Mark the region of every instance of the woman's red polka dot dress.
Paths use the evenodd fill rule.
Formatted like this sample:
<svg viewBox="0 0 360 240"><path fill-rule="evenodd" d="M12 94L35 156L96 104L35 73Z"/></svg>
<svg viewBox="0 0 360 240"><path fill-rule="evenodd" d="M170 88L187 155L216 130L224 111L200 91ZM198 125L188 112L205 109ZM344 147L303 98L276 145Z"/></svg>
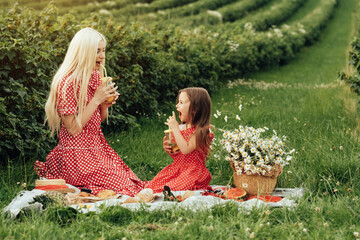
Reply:
<svg viewBox="0 0 360 240"><path fill-rule="evenodd" d="M145 187L153 189L155 193L163 191L165 185L169 186L171 190L176 191L193 190L206 189L210 187L209 183L212 177L210 173L207 169L205 165L205 160L207 153L208 149L204 149L199 147L192 152L185 155L180 151L174 154L169 155L174 159L173 163L166 167L157 174L154 179L148 182ZM194 133L195 129L194 127L180 131L187 142L190 138L193 133ZM213 137L213 133L210 136L211 140Z"/></svg>
<svg viewBox="0 0 360 240"><path fill-rule="evenodd" d="M62 178L69 184L80 187L91 189L93 194L95 194L102 190L109 189L121 194L133 196L143 189L144 184L122 160L119 156L108 144L103 134L100 126L101 122L100 107L98 107L87 124L83 127L82 132L75 136L71 136L67 131L63 123L58 136L59 140L59 144L50 152L46 158L46 162L35 161L35 171L42 177L53 179ZM59 90L62 91L66 82L68 86L63 97L58 97L58 115L77 114L77 104L74 95L73 86L65 76L61 81ZM101 83L99 71L94 70L90 80L87 95L87 104L94 95L97 88Z"/></svg>

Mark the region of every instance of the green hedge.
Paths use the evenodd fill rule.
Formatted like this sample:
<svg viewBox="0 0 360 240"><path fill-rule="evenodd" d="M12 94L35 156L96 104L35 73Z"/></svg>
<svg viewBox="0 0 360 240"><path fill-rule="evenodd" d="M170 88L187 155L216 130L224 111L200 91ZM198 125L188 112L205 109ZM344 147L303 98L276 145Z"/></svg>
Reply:
<svg viewBox="0 0 360 240"><path fill-rule="evenodd" d="M151 116L168 109L173 106L177 92L180 88L191 86L203 86L212 93L224 82L247 73L291 59L301 47L317 38L334 10L335 1L322 0L323 4L315 11L293 26L259 33L249 30L240 34L219 28L217 32L208 31L205 27L200 27L188 32L172 25L162 29L155 25L145 25L138 23L125 25L94 15L80 23L72 15L58 16L56 8L51 5L39 14L33 14L28 10L17 7L8 12L1 11L0 23L1 35L0 54L1 65L0 76L0 115L1 129L0 154L2 159L19 157L43 159L57 141L49 137L49 133L43 125L44 113L44 105L52 78L63 58L72 37L82 27L91 26L103 33L107 39L107 67L109 76L118 77L117 83L119 87L120 97L118 102L112 109L109 125L104 124L104 129L113 131L136 126L136 119L142 116Z"/></svg>
<svg viewBox="0 0 360 240"><path fill-rule="evenodd" d="M351 49L349 53L349 63L350 67L352 70L350 73L342 72L339 73L339 78L342 80L346 81L349 85L352 91L359 95L360 95L360 37L358 36L354 38L350 44L351 45Z"/></svg>
<svg viewBox="0 0 360 240"><path fill-rule="evenodd" d="M289 17L304 4L306 0L284 0L280 2L276 2L267 9L263 9L234 22L228 23L226 25L227 28L244 28L245 24L250 23L255 30L266 30L272 26L281 23Z"/></svg>
<svg viewBox="0 0 360 240"><path fill-rule="evenodd" d="M354 92L359 95L360 95L360 14L359 16L360 10L358 10L360 6L360 2L359 2L356 9L354 14L355 18L355 26L356 32L353 34L355 35L353 40L351 41L350 46L351 44L351 49L349 52L349 59L348 64L350 67L350 71L348 72L340 72L338 77L348 83L353 92Z"/></svg>
<svg viewBox="0 0 360 240"><path fill-rule="evenodd" d="M21 11L16 5L13 9L0 17L1 40L0 41L0 59L1 63L0 78L0 118L1 125L0 134L1 138L0 145L0 151L1 157L12 157L21 155L30 156L36 156L36 154L43 156L54 142L54 140L48 138L48 133L42 124L44 120L44 103L46 99L48 87L55 72L65 53L67 45L77 28L75 23L71 21L72 16L67 16L58 19L56 9L52 8L47 8L38 16L34 15L28 10Z"/></svg>
<svg viewBox="0 0 360 240"><path fill-rule="evenodd" d="M224 5L226 5L235 1L236 0L200 0L193 3L182 6L175 8L173 8L164 12L164 17L167 18L172 18L182 16L196 15L202 11L207 10L214 10Z"/></svg>
<svg viewBox="0 0 360 240"><path fill-rule="evenodd" d="M194 27L203 24L210 25L214 25L219 24L223 22L232 22L242 18L247 15L256 10L267 3L271 2L271 0L243 0L236 2L232 2L222 7L214 10L219 14L210 14L206 11L200 13L196 15L192 15L184 18L176 19L171 19L171 22L173 22L184 27Z"/></svg>
<svg viewBox="0 0 360 240"><path fill-rule="evenodd" d="M136 4L128 5L123 8L116 10L112 11L113 14L120 17L124 16L128 17L133 16L139 15L151 12L155 12L159 10L161 10L178 7L184 5L185 5L193 2L197 0L156 0L158 1L153 1L148 4L147 3L143 4Z"/></svg>
<svg viewBox="0 0 360 240"><path fill-rule="evenodd" d="M35 0L37 1L29 0L20 0L14 1L4 0L0 0L0 4L1 8L11 8L13 3L14 2L18 2L21 6L26 7L30 7L34 9L35 10L41 10L49 4L50 0ZM57 0L53 3L58 7L64 8L68 7L69 8L78 6L88 4L89 0ZM98 0L96 1L101 3L106 1L108 0Z"/></svg>
<svg viewBox="0 0 360 240"><path fill-rule="evenodd" d="M188 86L193 86L197 85L205 87L211 91L215 89L215 83L218 79L217 72L221 72L219 65L206 42L201 42L193 46L185 43L189 39L173 26L164 31L159 32L156 26L151 26L146 30L138 24L129 25L126 28L111 21L102 19L95 15L79 24L75 20L74 15L57 16L57 9L53 6L49 6L39 15L32 14L30 10L23 10L16 6L6 14L3 10L0 20L1 37L0 54L1 58L0 83L0 119L1 125L0 134L1 138L0 147L1 159L13 158L18 156L43 158L55 143L56 139L49 138L49 133L43 125L44 117L44 105L52 78L59 65L62 61L68 45L74 34L82 27L91 26L104 33L108 41L107 55L108 61L108 74L114 77L119 77L117 83L121 95L117 105L112 108L110 125L104 125L104 129L121 129L136 126L136 118L141 116L155 114L174 102L178 89Z"/></svg>

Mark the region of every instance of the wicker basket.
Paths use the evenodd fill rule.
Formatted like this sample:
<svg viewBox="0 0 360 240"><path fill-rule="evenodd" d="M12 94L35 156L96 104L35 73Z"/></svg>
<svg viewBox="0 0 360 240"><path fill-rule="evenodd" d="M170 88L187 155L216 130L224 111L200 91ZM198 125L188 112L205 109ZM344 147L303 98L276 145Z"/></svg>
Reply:
<svg viewBox="0 0 360 240"><path fill-rule="evenodd" d="M232 168L234 172L233 174L233 178L234 184L236 188L240 188L246 191L249 196L266 195L271 195L275 187L277 182L277 178L282 172L282 167L278 165L275 165L271 172L264 176L263 175L255 174L250 175L244 174L238 175L235 170L235 168L233 162L230 162Z"/></svg>

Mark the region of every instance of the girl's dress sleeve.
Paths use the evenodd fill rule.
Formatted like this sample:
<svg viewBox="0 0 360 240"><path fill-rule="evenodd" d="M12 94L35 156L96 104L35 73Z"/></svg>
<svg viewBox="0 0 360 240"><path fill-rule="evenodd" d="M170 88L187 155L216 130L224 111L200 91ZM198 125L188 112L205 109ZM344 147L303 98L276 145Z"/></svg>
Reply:
<svg viewBox="0 0 360 240"><path fill-rule="evenodd" d="M74 114L78 113L77 102L75 98L75 94L74 87L72 82L66 81L66 77L62 79L58 93L58 104L57 108L59 116L60 115L67 115Z"/></svg>

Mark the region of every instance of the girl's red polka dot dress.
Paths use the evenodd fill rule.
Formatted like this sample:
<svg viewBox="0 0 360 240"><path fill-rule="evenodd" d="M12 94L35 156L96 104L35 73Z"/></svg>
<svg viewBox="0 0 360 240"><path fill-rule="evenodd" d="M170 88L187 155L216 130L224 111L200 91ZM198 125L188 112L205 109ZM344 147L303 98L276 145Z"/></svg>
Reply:
<svg viewBox="0 0 360 240"><path fill-rule="evenodd" d="M93 195L104 189L113 190L118 193L133 196L143 189L144 184L122 160L116 152L110 147L105 138L100 127L101 122L100 109L99 106L88 122L83 128L82 132L75 136L71 136L67 131L63 123L58 136L59 140L59 144L50 152L46 158L46 162L35 161L35 170L40 177L45 177L49 179L55 179L62 178L69 184L80 187L91 189ZM58 102L58 113L64 115L77 113L77 104L74 95L73 85L67 81L65 76L60 84L59 91L63 91L66 81L68 85L64 97L59 97ZM94 95L97 88L101 83L99 71L94 70L90 80L87 95L88 103Z"/></svg>
<svg viewBox="0 0 360 240"><path fill-rule="evenodd" d="M145 187L153 189L155 193L163 191L165 185L169 186L171 190L175 191L194 190L206 189L210 188L209 183L212 177L210 173L207 169L205 165L205 158L206 158L208 149L204 149L199 147L192 152L185 155L180 151L176 153L169 155L174 159L173 163L166 167L157 174L154 179L148 182ZM190 138L196 129L193 127L181 131L181 133L188 142ZM213 134L210 134L210 138L213 139Z"/></svg>

